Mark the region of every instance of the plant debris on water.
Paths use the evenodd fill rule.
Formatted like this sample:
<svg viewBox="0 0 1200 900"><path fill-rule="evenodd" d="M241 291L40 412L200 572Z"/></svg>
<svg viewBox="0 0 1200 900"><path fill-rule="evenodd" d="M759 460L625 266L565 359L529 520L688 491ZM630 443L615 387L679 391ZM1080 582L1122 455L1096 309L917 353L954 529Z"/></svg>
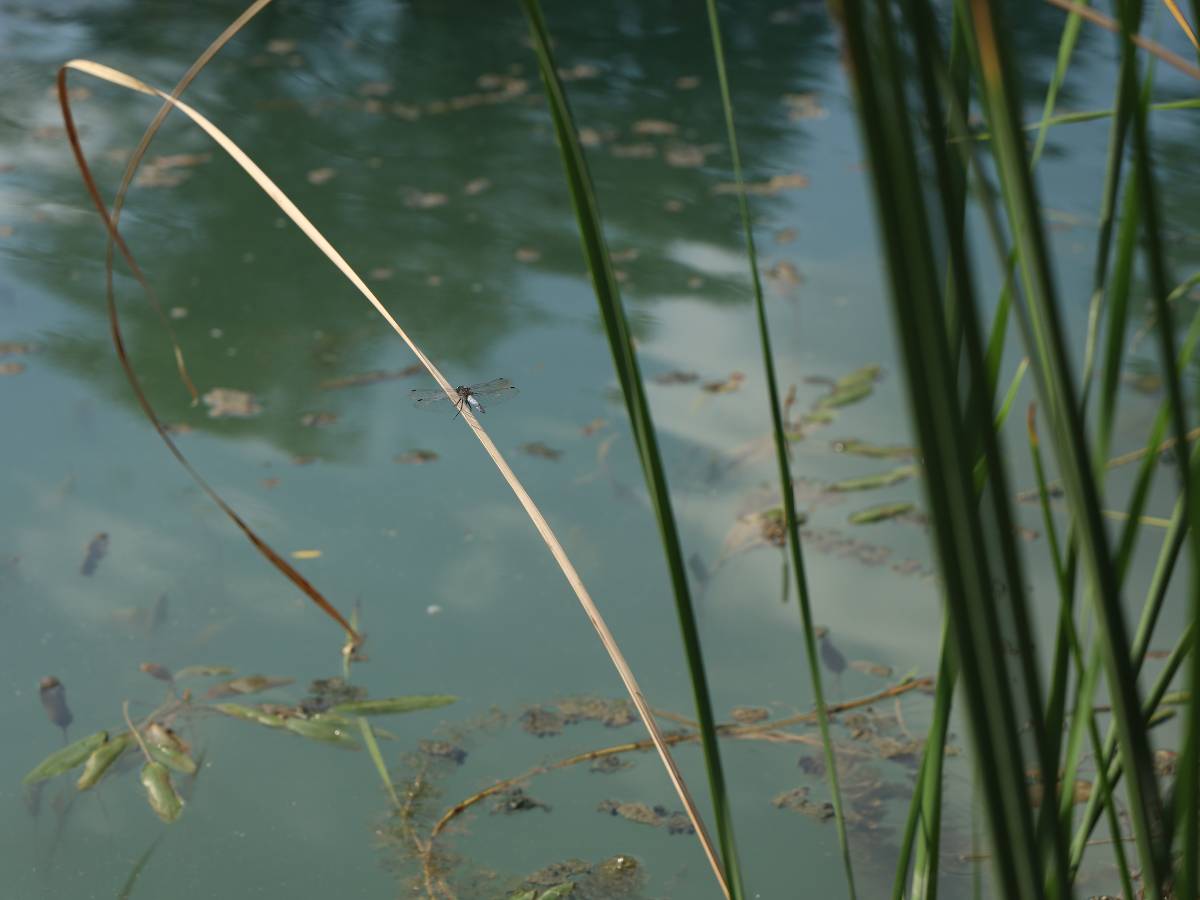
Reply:
<svg viewBox="0 0 1200 900"><path fill-rule="evenodd" d="M203 394L201 399L209 408L209 418L250 418L259 415L262 411L262 407L251 393L239 390L224 388L215 388Z"/></svg>
<svg viewBox="0 0 1200 900"><path fill-rule="evenodd" d="M552 448L540 441L535 441L522 444L519 448L523 453L535 457L555 461L562 457L563 451Z"/></svg>
<svg viewBox="0 0 1200 900"><path fill-rule="evenodd" d="M915 504L908 502L898 502L877 505L852 513L848 518L849 523L857 525L872 524L903 516L915 510Z"/></svg>
<svg viewBox="0 0 1200 900"><path fill-rule="evenodd" d="M761 707L735 707L731 712L731 716L732 720L740 724L752 724L764 721L770 718L771 713L768 709Z"/></svg>
<svg viewBox="0 0 1200 900"><path fill-rule="evenodd" d="M727 379L705 383L701 388L708 393L719 394L730 393L739 391L745 379L745 375L741 372L735 371L729 375Z"/></svg>
<svg viewBox="0 0 1200 900"><path fill-rule="evenodd" d="M400 464L421 464L435 461L440 457L435 451L422 449L416 449L399 454L394 457L393 461Z"/></svg>
<svg viewBox="0 0 1200 900"><path fill-rule="evenodd" d="M671 812L661 806L652 807L642 802L624 802L613 800L602 800L597 807L599 812L623 818L629 821L654 827L663 827L671 834L694 834L694 829L688 817L682 812Z"/></svg>
<svg viewBox="0 0 1200 900"><path fill-rule="evenodd" d="M547 813L551 811L550 806L537 800L530 796L521 788L515 787L500 795L492 805L492 813L502 813L508 815L540 809Z"/></svg>
<svg viewBox="0 0 1200 900"><path fill-rule="evenodd" d="M85 556L80 569L81 574L85 576L93 575L107 552L109 544L109 534L102 532L93 537L86 548Z"/></svg>
<svg viewBox="0 0 1200 900"><path fill-rule="evenodd" d="M652 379L654 383L665 386L692 383L700 379L698 373L687 371L674 370L656 375Z"/></svg>

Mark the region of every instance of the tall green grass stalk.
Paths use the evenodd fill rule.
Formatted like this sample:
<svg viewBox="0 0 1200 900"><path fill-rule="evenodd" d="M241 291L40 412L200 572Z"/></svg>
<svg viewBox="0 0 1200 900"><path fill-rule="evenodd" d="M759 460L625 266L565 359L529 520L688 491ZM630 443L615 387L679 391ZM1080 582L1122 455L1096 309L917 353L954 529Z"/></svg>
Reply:
<svg viewBox="0 0 1200 900"><path fill-rule="evenodd" d="M994 139L992 146L1001 181L1011 232L1018 246L1026 304L1026 341L1040 343L1042 352L1033 356L1033 368L1039 391L1051 411L1050 423L1062 478L1075 522L1088 578L1087 592L1095 608L1122 755L1131 770L1127 782L1132 818L1146 885L1153 895L1165 886L1165 819L1150 755L1149 741L1139 714L1141 706L1130 660L1128 635L1114 565L1100 511L1100 492L1092 471L1082 416L1068 360L1052 271L1036 194L1025 155L1013 61L997 9L985 0L973 0L970 5L979 52L984 107Z"/></svg>
<svg viewBox="0 0 1200 900"><path fill-rule="evenodd" d="M700 640L688 585L686 567L655 432L636 355L607 246L586 160L553 58L549 33L538 0L522 0L548 101L587 264L627 410L662 541L671 581L696 707L728 893L737 900L744 896L734 837L733 825Z"/></svg>
<svg viewBox="0 0 1200 900"><path fill-rule="evenodd" d="M1166 263L1146 115L1144 107L1133 116L1134 160L1141 188L1140 193L1146 267L1157 320L1162 370L1175 434L1175 453L1179 473L1186 479L1181 491L1182 512L1190 535L1189 548L1191 557L1189 614L1192 622L1200 621L1200 483L1188 476L1190 469L1186 435L1188 428L1175 341L1172 311L1167 302L1171 284ZM1179 896L1194 897L1200 889L1200 799L1197 795L1200 778L1196 770L1200 760L1200 711L1200 653L1193 652L1186 680L1190 690L1190 700L1185 711L1184 738L1174 789L1173 823L1180 849L1175 888ZM1119 4L1122 33L1122 62L1135 56L1132 40L1140 22L1141 4L1124 0ZM1136 96L1135 68L1122 64L1122 93ZM1167 837L1165 852L1170 850L1170 841Z"/></svg>
<svg viewBox="0 0 1200 900"><path fill-rule="evenodd" d="M924 479L948 618L960 664L965 706L981 773L980 785L993 844L993 867L1004 897L1042 897L1044 870L1024 787L1024 768L1010 676L1029 681L1029 672L1012 673L1000 639L1000 610L992 572L999 570L1008 586L1004 613L1020 647L1030 646L1020 578L1013 577L1016 564L1011 529L1005 529L1006 483L991 422L990 388L962 230L935 231L927 213L910 123L916 120L903 87L907 84L887 3L877 3L868 18L865 2L846 0L843 23L889 277L895 324L905 370L911 412L927 471L938 475ZM957 395L960 373L951 368L943 303L931 248L945 238L960 302L968 389L965 402ZM988 461L991 502L986 513L997 518L993 538L1001 545L999 560L987 551L983 510L977 499L973 472L976 455L962 436L970 435ZM940 181L948 177L941 112L929 88L931 72L922 69L924 120L935 133L929 142ZM936 43L932 12L925 6L906 4L911 26ZM954 222L952 211L942 210L942 223ZM1036 677L1024 690L1036 689Z"/></svg>
<svg viewBox="0 0 1200 900"><path fill-rule="evenodd" d="M854 875L838 773L822 680L809 590L799 532L800 521L797 514L786 432L755 243L738 142L719 17L715 0L705 0L725 122L737 192L738 205L750 270L755 312L768 397L789 554L796 580L797 594L810 679L815 698L819 727L849 897L856 897Z"/></svg>

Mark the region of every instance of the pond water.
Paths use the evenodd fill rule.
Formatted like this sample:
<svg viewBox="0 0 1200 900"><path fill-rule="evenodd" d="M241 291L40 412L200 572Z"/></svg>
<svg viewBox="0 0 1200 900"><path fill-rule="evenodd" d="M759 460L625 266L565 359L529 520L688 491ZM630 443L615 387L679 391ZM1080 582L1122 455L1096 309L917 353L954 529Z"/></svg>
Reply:
<svg viewBox="0 0 1200 900"><path fill-rule="evenodd" d="M8 1L0 18L0 341L34 345L4 356L0 545L0 834L6 897L425 897L419 870L369 757L219 716L197 717L184 731L204 757L182 818L163 832L131 770L74 799L68 778L49 783L32 810L20 778L63 739L39 708L38 679L57 676L73 713L71 738L119 725L122 700L144 716L164 695L138 664L216 665L296 680L255 699L295 704L312 680L340 675L342 633L262 558L171 457L142 414L115 359L104 309L104 237L63 140L52 84L59 63L86 56L165 89L240 10L239 5L61 1L52 7ZM395 737L380 746L398 784L423 774L412 825L422 841L441 812L498 780L587 751L643 738L639 724L561 723L569 697L620 698L622 685L541 540L462 421L413 408L407 392L431 386L402 342L224 155L179 116L159 136L122 220L125 234L167 309L198 390L252 393L254 416L213 416L180 385L163 325L120 265L116 290L132 361L186 456L255 529L343 611L358 608L369 657L352 675L373 696L455 694L455 705L377 721ZM483 421L559 535L656 708L692 718L691 694L662 554L582 256L524 22L515 3L278 2L256 18L191 87L187 98L247 150L331 239L456 385L507 376L521 391ZM777 718L812 708L794 589L784 598L778 548L738 546L749 535L738 518L777 504L765 390L703 6L610 1L594 4L546 3L636 335L696 592L705 655L718 714L761 705ZM874 391L795 444L814 612L835 647L853 664L827 682L832 701L850 700L935 669L941 618L926 534L918 518L855 526L847 516L874 503L922 500L915 480L860 494L829 495L821 485L905 464L836 452L836 442L911 443L856 124L834 33L820 3L743 2L727 19L730 72L749 178L779 373L803 413L830 391L821 380L881 365ZM437 842L441 871L461 897L501 897L534 870L568 859L634 858L639 874L632 892L591 886L592 896L718 897L695 839L608 813L615 803L679 808L654 756L629 752L612 772L578 764L525 782L532 809L486 800L454 820ZM771 802L793 787L827 799L811 743L747 740L723 744L749 897L843 894L834 826ZM923 735L932 701L919 690L872 706L863 741L839 726L858 818L850 833L863 896L880 896L889 882L913 770L904 753L887 759L878 746ZM1055 129L1040 171L1067 320L1081 348L1107 128L1104 121ZM106 197L155 107L151 100L72 74L84 144ZM1177 264L1200 257L1189 155L1197 134L1184 113L1155 117ZM960 728L948 776L945 895L966 897L972 876L969 748ZM1112 40L1086 27L1060 106L1076 111L1110 105ZM1053 65L1062 14L1028 2L1018 34L1032 121ZM1125 388L1116 451L1139 447L1160 397ZM1027 535L1028 574L1035 597L1052 598L1043 538ZM1032 484L1019 414L1007 434L1013 484ZM710 816L699 748L678 747L679 766ZM1157 554L1158 532L1145 539L1131 579L1135 597ZM1158 478L1149 511L1169 516L1174 479ZM1099 859L1086 887L1115 890L1113 871ZM97 534L109 538L90 575L80 569ZM1148 339L1132 351L1131 373L1155 359ZM467 755L449 760L421 741L449 741ZM397 376L343 387L336 381L374 371ZM995 293L995 268L980 240L980 266ZM1049 636L1056 607L1044 602L1038 622ZM1023 525L1042 531L1036 506L1024 505ZM1167 96L1182 83L1163 71L1158 89Z"/></svg>

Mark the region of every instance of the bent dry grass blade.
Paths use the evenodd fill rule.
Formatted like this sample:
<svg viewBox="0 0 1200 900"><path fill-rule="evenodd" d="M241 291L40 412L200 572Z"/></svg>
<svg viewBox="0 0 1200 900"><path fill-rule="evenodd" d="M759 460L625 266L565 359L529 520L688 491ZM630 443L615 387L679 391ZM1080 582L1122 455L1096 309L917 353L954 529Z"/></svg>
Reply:
<svg viewBox="0 0 1200 900"><path fill-rule="evenodd" d="M124 245L95 184L74 127L66 85L67 71L78 71L129 90L159 98L186 116L227 153L298 227L364 297L413 352L424 367L449 396L455 390L434 363L420 349L351 266L315 226L251 158L209 120L186 103L116 69L79 58L61 66L58 79L59 96L77 164L109 232L119 247ZM507 482L559 566L596 631L653 740L674 787L704 841L704 833L696 807L658 729L644 695L600 613L577 572L545 518L482 426L468 409L462 417ZM318 593L246 526L210 487L209 495L239 524L259 549L319 605L338 620L349 634L356 634L350 626ZM202 486L206 484L173 444L145 398L131 367L126 371L145 412L176 457ZM119 355L125 354L114 307L110 305L110 321ZM711 862L716 860L710 842L703 847Z"/></svg>

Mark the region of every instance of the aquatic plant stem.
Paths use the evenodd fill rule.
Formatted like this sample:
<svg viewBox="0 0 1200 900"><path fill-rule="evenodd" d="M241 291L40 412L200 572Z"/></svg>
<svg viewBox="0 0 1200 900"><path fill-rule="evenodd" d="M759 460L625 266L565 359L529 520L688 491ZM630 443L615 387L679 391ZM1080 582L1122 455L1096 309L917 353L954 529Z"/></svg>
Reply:
<svg viewBox="0 0 1200 900"><path fill-rule="evenodd" d="M826 772L830 788L848 894L852 898L856 897L854 876L836 760L830 733L811 607L811 602L799 532L800 522L797 513L789 457L789 447L780 399L751 218L740 155L719 16L715 0L705 0L726 130L735 180L737 201L750 271L755 314L772 424L772 431L782 499L787 546L795 578L809 673L823 745Z"/></svg>
<svg viewBox="0 0 1200 900"><path fill-rule="evenodd" d="M483 800L541 774L626 752L644 752L653 748L653 742L642 740L595 749L529 770L522 774L497 781L447 809L432 828L429 841L430 845L444 830L452 820ZM718 734L722 737L744 739L767 738L784 727L816 721L816 712L800 714L773 721L748 725L730 723L718 725ZM931 688L934 679L926 677L902 682L872 694L829 706L827 713L833 714L874 704L886 699L895 698L914 690ZM689 733L674 733L665 737L670 745L698 742L701 737L697 730ZM661 717L680 722L695 728L697 724L680 716L659 713Z"/></svg>
<svg viewBox="0 0 1200 900"><path fill-rule="evenodd" d="M58 89L65 116L70 116L66 80L67 70L79 71L124 88L159 98L171 104L195 123L242 168L279 208L361 293L412 351L450 398L455 396L454 389L443 374L412 340L382 303L343 257L315 226L250 157L209 120L188 104L115 69L88 60L76 59L60 67ZM460 418L473 432L516 496L568 581L598 635L654 742L673 785L696 828L697 834L724 890L728 893L716 854L704 828L697 808L668 750L639 685L579 575L541 512L489 436L469 410L464 410ZM119 237L95 186L72 123L70 127L77 161L105 221L115 239ZM348 633L354 633L348 622L336 614ZM166 434L159 423L160 434Z"/></svg>

